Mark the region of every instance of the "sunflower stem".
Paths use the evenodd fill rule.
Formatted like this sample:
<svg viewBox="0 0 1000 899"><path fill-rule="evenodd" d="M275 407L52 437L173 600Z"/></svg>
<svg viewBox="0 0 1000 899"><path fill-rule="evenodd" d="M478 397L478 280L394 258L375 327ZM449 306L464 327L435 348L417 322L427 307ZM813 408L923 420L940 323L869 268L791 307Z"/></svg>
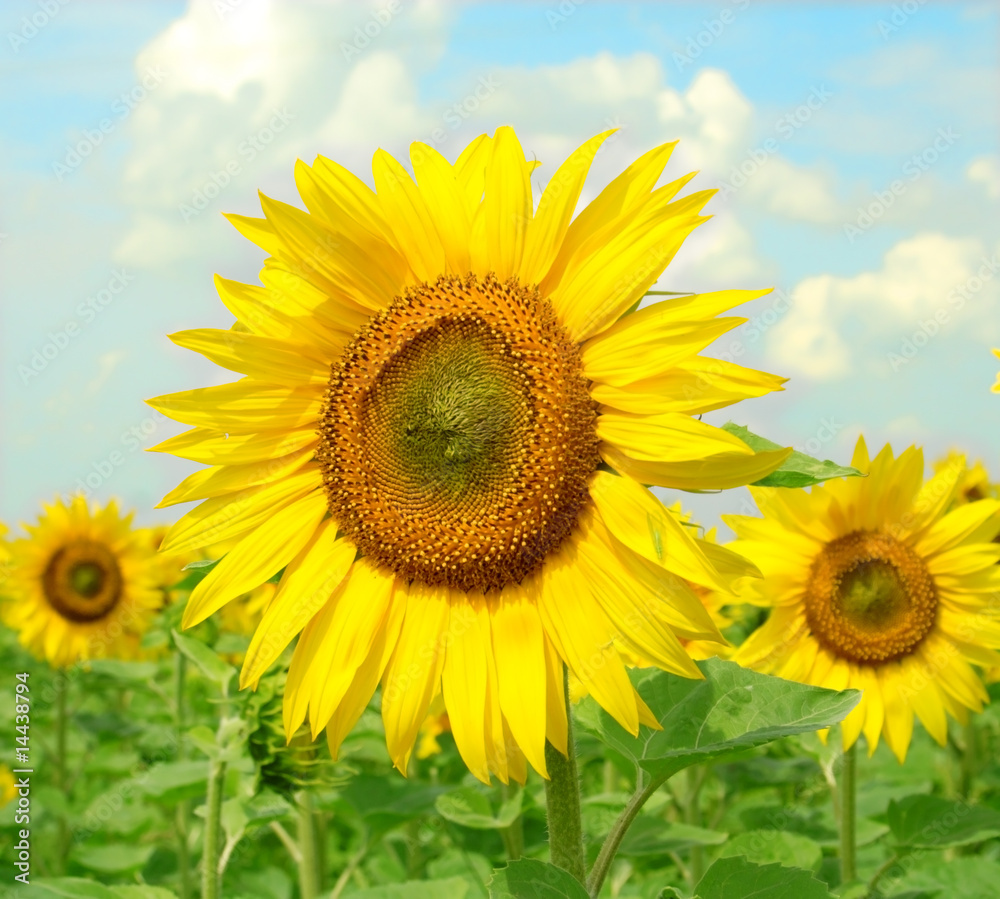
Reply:
<svg viewBox="0 0 1000 899"><path fill-rule="evenodd" d="M67 725L67 692L68 680L64 671L58 670L55 677L56 735L55 784L59 792L65 794L68 788L67 779L66 747ZM60 812L58 819L57 869L60 874L64 872L69 848L69 835L65 813Z"/></svg>
<svg viewBox="0 0 1000 899"><path fill-rule="evenodd" d="M210 763L210 767L206 800L206 812L204 830L202 865L202 899L219 899L219 877L218 873L223 789L227 763L219 759L213 759Z"/></svg>
<svg viewBox="0 0 1000 899"><path fill-rule="evenodd" d="M500 835L504 845L508 860L516 860L522 857L524 846L523 821L522 816L518 815L516 819L507 827L500 830ZM517 787L510 784L505 784L501 788L504 801L511 799L516 793Z"/></svg>
<svg viewBox="0 0 1000 899"><path fill-rule="evenodd" d="M975 721L975 713L969 713L967 722L963 727L963 745L960 758L961 770L960 791L961 797L967 800L971 798L974 781L978 766L978 736Z"/></svg>
<svg viewBox="0 0 1000 899"><path fill-rule="evenodd" d="M319 893L319 874L317 862L317 850L315 826L311 797L308 789L304 789L298 795L298 843L300 858L298 863L299 875L299 891L300 899L315 899Z"/></svg>
<svg viewBox="0 0 1000 899"><path fill-rule="evenodd" d="M189 829L188 825L189 805L188 800L180 800L175 811L175 825L178 847L178 866L180 885L180 899L191 899L193 886L191 874L188 838ZM183 736L185 727L186 657L181 653L175 650L175 728L176 754L179 761L184 759L186 755Z"/></svg>
<svg viewBox="0 0 1000 899"><path fill-rule="evenodd" d="M841 883L846 884L856 880L856 743L843 752L839 784L840 826L840 863Z"/></svg>
<svg viewBox="0 0 1000 899"><path fill-rule="evenodd" d="M551 863L565 870L583 884L587 881L583 843L580 789L576 760L571 711L568 689L568 673L564 670L564 700L567 718L567 752L565 756L549 742L545 743L545 761L549 777L545 785L550 854Z"/></svg>

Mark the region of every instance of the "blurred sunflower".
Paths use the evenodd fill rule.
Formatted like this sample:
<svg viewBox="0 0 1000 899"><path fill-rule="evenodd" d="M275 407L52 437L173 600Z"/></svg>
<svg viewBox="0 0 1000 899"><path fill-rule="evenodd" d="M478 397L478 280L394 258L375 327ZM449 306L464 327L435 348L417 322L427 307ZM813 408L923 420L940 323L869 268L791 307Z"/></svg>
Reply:
<svg viewBox="0 0 1000 899"><path fill-rule="evenodd" d="M1000 587L1000 547L990 542L1000 529L1000 503L986 498L948 511L961 484L965 466L949 465L923 485L923 452L912 446L895 459L888 445L871 462L863 438L858 441L852 464L869 476L832 481L811 491L750 488L764 517L723 516L739 538L730 546L758 564L765 580L744 583L745 599L771 607L770 617L738 650L733 660L793 680L834 689L857 688L865 691L859 704L842 723L845 750L864 732L871 754L882 735L900 762L906 758L915 714L938 743L947 742L947 713L964 723L969 709L978 711L989 698L973 665L989 667L1000 663L1000 614L990 599Z"/></svg>
<svg viewBox="0 0 1000 899"><path fill-rule="evenodd" d="M236 228L268 252L259 287L216 279L221 298L238 320L232 330L186 330L171 339L246 377L233 383L158 397L150 405L193 428L155 448L211 465L182 482L163 503L206 500L172 526L164 548L178 551L236 536L241 540L191 594L184 623L192 626L283 568L285 573L249 648L240 682L253 685L301 630L285 689L285 728L292 735L307 716L314 736L326 728L333 755L380 683L389 755L402 772L437 691L441 691L460 754L477 778L520 776L520 752L544 776L544 741L566 751L563 662L628 731L656 722L629 682L619 646L673 672L701 676L677 639L719 637L698 598L674 587L680 577L719 589L754 569L722 548L711 559L644 485L694 489L726 488L753 482L779 466L788 451L755 454L738 439L692 417L779 388L783 379L697 354L717 337L746 319L716 316L767 291L732 291L679 297L633 312L693 228L713 190L675 199L692 174L655 189L674 144L663 145L644 155L573 219L587 170L609 131L586 142L557 170L533 211L529 163L510 127L476 138L453 166L428 145L411 145L415 180L383 150L373 157L375 191L328 158L295 165L296 182L308 212L261 196L264 218L229 216Z"/></svg>
<svg viewBox="0 0 1000 899"><path fill-rule="evenodd" d="M11 569L0 610L3 622L19 633L20 642L29 650L58 668L96 657L137 658L140 638L148 626L151 614L163 604L159 584L160 565L147 530L131 528L131 514L122 518L114 501L90 509L85 498L78 495L67 504L60 499L46 506L36 525L25 525L29 536L10 543Z"/></svg>
<svg viewBox="0 0 1000 899"><path fill-rule="evenodd" d="M13 773L10 768L0 762L0 810L4 807L18 796L18 792L16 782Z"/></svg>
<svg viewBox="0 0 1000 899"><path fill-rule="evenodd" d="M989 475L981 460L977 460L972 466L967 466L964 455L953 450L945 456L933 461L933 468L935 472L941 472L952 466L959 468L963 472L952 505L959 505L985 498L1000 499L1000 490L990 482Z"/></svg>

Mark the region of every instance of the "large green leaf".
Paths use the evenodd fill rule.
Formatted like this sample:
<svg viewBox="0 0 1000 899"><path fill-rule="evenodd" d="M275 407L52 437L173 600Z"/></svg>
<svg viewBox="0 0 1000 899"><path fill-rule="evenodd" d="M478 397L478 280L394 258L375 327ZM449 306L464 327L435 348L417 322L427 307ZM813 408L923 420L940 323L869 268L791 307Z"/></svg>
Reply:
<svg viewBox="0 0 1000 899"><path fill-rule="evenodd" d="M90 870L105 874L118 874L142 868L146 863L154 850L152 845L139 846L122 843L108 843L110 844L92 846L82 845L76 847L72 854L73 859L80 865Z"/></svg>
<svg viewBox="0 0 1000 899"><path fill-rule="evenodd" d="M699 883L695 891L697 899L770 899L832 899L826 885L814 878L811 872L777 864L757 865L741 857L719 859L713 863Z"/></svg>
<svg viewBox="0 0 1000 899"><path fill-rule="evenodd" d="M642 727L638 737L632 737L589 697L578 706L580 724L608 746L630 759L657 781L695 763L717 760L785 736L826 728L842 720L858 702L861 694L856 690L834 691L788 681L754 672L731 662L711 659L697 663L706 678L697 681L654 669L632 670L632 680L664 729L657 731Z"/></svg>
<svg viewBox="0 0 1000 899"><path fill-rule="evenodd" d="M829 460L818 460L798 451L793 451L780 467L755 483L754 486L798 488L818 484L831 479L852 476L862 476L862 472L851 467L839 465ZM741 440L757 452L770 451L782 449L780 445L751 432L744 426L729 422L721 428Z"/></svg>
<svg viewBox="0 0 1000 899"><path fill-rule="evenodd" d="M185 636L174 630L172 634L177 649L192 662L193 662L205 677L217 683L223 694L227 693L230 680L236 675L236 669L221 659L217 653L200 641Z"/></svg>
<svg viewBox="0 0 1000 899"><path fill-rule="evenodd" d="M889 803L887 820L895 841L904 847L939 848L969 844L1000 836L1000 812L981 806L971 806L965 802L948 800L940 797L927 795L911 795Z"/></svg>
<svg viewBox="0 0 1000 899"><path fill-rule="evenodd" d="M464 787L457 790L437 796L435 803L436 809L441 816L460 825L475 829L496 829L509 827L521 812L523 793L519 790L509 799L502 804L498 813L494 814L488 797L474 787Z"/></svg>
<svg viewBox="0 0 1000 899"><path fill-rule="evenodd" d="M668 853L687 850L694 846L718 845L725 843L728 835L725 833L682 823L669 822L657 816L649 815L640 815L631 824L618 850L618 855L633 856L664 856Z"/></svg>
<svg viewBox="0 0 1000 899"><path fill-rule="evenodd" d="M578 881L565 871L548 863L531 859L523 859L510 862L504 867L493 872L493 876L488 885L490 899L589 899L587 891Z"/></svg>
<svg viewBox="0 0 1000 899"><path fill-rule="evenodd" d="M979 856L965 856L944 860L936 851L916 860L914 866L903 864L891 869L879 885L887 896L897 899L907 891L925 891L937 894L938 899L996 899L1000 891L1000 866L992 859Z"/></svg>
<svg viewBox="0 0 1000 899"><path fill-rule="evenodd" d="M37 878L29 885L18 888L17 897L25 899L118 899L117 894L107 887L93 881L77 878Z"/></svg>
<svg viewBox="0 0 1000 899"><path fill-rule="evenodd" d="M203 761L184 761L155 764L141 778L142 789L148 795L167 804L173 804L184 799L204 796L207 784L208 764Z"/></svg>
<svg viewBox="0 0 1000 899"><path fill-rule="evenodd" d="M821 846L815 841L804 835L788 831L774 830L757 830L741 833L731 839L720 850L720 857L734 857L741 856L756 864L778 863L786 866L815 871L821 866L823 852Z"/></svg>

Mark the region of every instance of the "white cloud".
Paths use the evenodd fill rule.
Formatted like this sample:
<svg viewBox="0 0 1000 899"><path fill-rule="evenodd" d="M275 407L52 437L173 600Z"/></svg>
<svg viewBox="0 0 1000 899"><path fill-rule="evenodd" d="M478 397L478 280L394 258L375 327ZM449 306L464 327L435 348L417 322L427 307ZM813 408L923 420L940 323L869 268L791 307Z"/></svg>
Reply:
<svg viewBox="0 0 1000 899"><path fill-rule="evenodd" d="M983 183L988 198L995 199L1000 198L1000 156L981 156L973 160L966 168L966 175L969 181Z"/></svg>
<svg viewBox="0 0 1000 899"><path fill-rule="evenodd" d="M774 215L791 220L820 224L834 223L843 221L845 214L843 205L835 197L833 191L833 179L829 173L795 166L782 156L776 156L769 159L748 181L746 189L746 198Z"/></svg>
<svg viewBox="0 0 1000 899"><path fill-rule="evenodd" d="M855 361L854 346L870 351L872 339L889 334L910 333L942 311L949 321L967 304L962 290L975 299L980 318L988 305L995 302L997 286L988 265L986 282L977 279L987 254L981 241L975 238L958 238L935 232L924 232L898 242L884 255L882 268L847 278L824 274L803 279L792 291L792 310L769 334L768 350L775 363L818 380L832 379L849 374Z"/></svg>

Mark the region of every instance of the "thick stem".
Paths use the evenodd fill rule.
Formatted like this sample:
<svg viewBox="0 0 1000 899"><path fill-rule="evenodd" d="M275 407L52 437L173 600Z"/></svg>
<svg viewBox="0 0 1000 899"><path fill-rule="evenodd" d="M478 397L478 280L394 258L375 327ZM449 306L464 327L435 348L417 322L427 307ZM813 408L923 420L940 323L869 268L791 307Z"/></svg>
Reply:
<svg viewBox="0 0 1000 899"><path fill-rule="evenodd" d="M841 883L846 884L856 880L856 743L843 753L839 783L840 805L840 861Z"/></svg>
<svg viewBox="0 0 1000 899"><path fill-rule="evenodd" d="M500 835L505 847L506 855L509 860L516 860L522 857L524 846L523 821L522 816L518 815L516 819L507 827L500 830ZM505 801L515 795L518 788L512 784L502 785L502 795Z"/></svg>
<svg viewBox="0 0 1000 899"><path fill-rule="evenodd" d="M175 811L175 825L178 847L178 866L180 886L180 899L191 899L193 891L188 840L189 829L188 825L189 805L188 800L180 800ZM175 725L176 757L178 761L183 760L186 756L184 741L186 697L186 679L187 661L185 656L177 650L175 654L175 677L174 681L175 695Z"/></svg>
<svg viewBox="0 0 1000 899"><path fill-rule="evenodd" d="M687 769L688 790L685 806L685 822L695 826L701 826L700 801L701 788L704 781L705 771L704 766L696 765ZM689 876L692 890L697 886L704 872L704 862L703 847L699 845L693 845L690 850L689 867Z"/></svg>
<svg viewBox="0 0 1000 899"><path fill-rule="evenodd" d="M547 741L545 745L545 761L549 777L545 784L550 853L550 862L567 871L582 884L586 882L586 870L583 844L580 787L576 761L571 710L568 692L568 674L564 671L564 699L567 717L567 756L563 754Z"/></svg>
<svg viewBox="0 0 1000 899"><path fill-rule="evenodd" d="M663 778L652 782L644 787L637 789L616 821L602 845L587 882L588 891L592 897L598 896L609 871L619 846L627 831L642 807L663 783Z"/></svg>
<svg viewBox="0 0 1000 899"><path fill-rule="evenodd" d="M315 899L319 893L319 883L316 846L316 837L311 798L308 790L303 790L298 796L298 843L300 858L298 865L299 873L299 891L300 899Z"/></svg>
<svg viewBox="0 0 1000 899"><path fill-rule="evenodd" d="M211 760L206 801L206 813L204 829L202 864L202 899L219 899L219 880L218 871L221 828L220 823L226 765L223 761Z"/></svg>
<svg viewBox="0 0 1000 899"><path fill-rule="evenodd" d="M65 794L68 788L67 777L66 744L67 722L67 691L68 679L63 671L57 671L55 681L56 701L56 738L55 785L60 792ZM64 872L69 848L69 833L65 814L61 812L58 819L58 843L57 870L60 874Z"/></svg>

